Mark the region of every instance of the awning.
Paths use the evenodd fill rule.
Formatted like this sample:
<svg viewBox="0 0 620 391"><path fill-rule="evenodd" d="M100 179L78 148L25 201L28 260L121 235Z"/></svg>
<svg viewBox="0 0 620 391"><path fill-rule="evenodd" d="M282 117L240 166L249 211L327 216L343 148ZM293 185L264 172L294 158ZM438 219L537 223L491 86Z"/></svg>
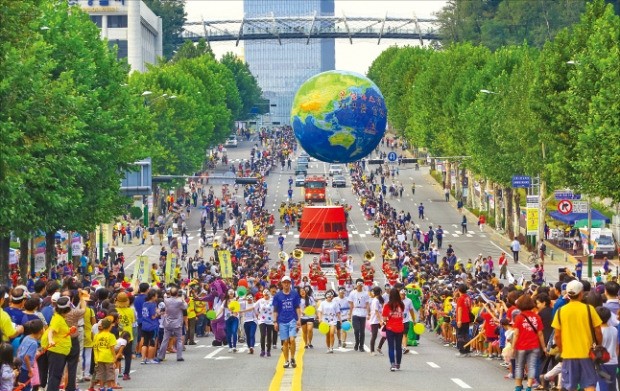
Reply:
<svg viewBox="0 0 620 391"><path fill-rule="evenodd" d="M591 223L591 228L604 228L605 226L605 220L592 220ZM587 219L583 219L581 220L577 220L574 225L575 228L587 228L588 222L587 224Z"/></svg>
<svg viewBox="0 0 620 391"><path fill-rule="evenodd" d="M588 214L586 213L575 213L563 214L558 211L553 211L548 214L555 220L557 220L569 225L574 225L577 221L582 220L586 220L587 222ZM611 220L597 210L593 209L591 211L591 221L600 220L606 223L610 223Z"/></svg>

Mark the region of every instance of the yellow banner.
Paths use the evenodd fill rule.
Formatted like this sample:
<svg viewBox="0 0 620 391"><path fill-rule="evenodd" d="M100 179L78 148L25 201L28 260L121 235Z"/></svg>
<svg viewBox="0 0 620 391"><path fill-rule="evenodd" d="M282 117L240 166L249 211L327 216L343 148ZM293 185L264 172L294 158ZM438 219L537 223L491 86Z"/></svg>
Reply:
<svg viewBox="0 0 620 391"><path fill-rule="evenodd" d="M169 253L166 260L165 271L165 282L166 284L170 284L174 279L174 270L176 267L177 262L177 258L176 254L170 253Z"/></svg>
<svg viewBox="0 0 620 391"><path fill-rule="evenodd" d="M247 236L252 237L254 236L254 232L253 223L251 220L247 220L245 223L247 234Z"/></svg>
<svg viewBox="0 0 620 391"><path fill-rule="evenodd" d="M227 250L218 251L218 255L220 264L220 273L222 278L232 278L233 274L233 271L230 252Z"/></svg>
<svg viewBox="0 0 620 391"><path fill-rule="evenodd" d="M134 270L132 281L132 285L136 288L140 283L145 282L149 283L149 261L148 256L139 256L136 262L137 263Z"/></svg>
<svg viewBox="0 0 620 391"><path fill-rule="evenodd" d="M527 224L527 234L530 235L535 235L538 233L539 223L539 212L538 208L527 208L526 214Z"/></svg>

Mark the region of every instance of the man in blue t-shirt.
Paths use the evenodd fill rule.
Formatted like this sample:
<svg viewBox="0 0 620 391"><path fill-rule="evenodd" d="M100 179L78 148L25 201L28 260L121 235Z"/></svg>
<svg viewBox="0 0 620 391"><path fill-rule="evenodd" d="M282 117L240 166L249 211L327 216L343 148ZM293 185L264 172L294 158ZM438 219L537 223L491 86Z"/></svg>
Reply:
<svg viewBox="0 0 620 391"><path fill-rule="evenodd" d="M301 316L300 303L300 297L297 292L291 289L292 284L290 276L284 276L281 281L282 283L282 290L276 293L273 299L273 309L274 329L278 332L282 343L282 348L285 360L284 368L289 368L289 366L296 368L295 353L296 348L295 339L297 332L301 326L300 321Z"/></svg>

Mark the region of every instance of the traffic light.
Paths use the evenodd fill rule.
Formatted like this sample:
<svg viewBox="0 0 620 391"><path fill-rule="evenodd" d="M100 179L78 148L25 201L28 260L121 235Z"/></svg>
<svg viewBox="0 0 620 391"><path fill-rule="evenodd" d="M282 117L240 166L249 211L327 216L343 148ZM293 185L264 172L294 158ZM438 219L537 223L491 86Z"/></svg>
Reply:
<svg viewBox="0 0 620 391"><path fill-rule="evenodd" d="M417 163L418 161L418 159L416 158L402 158L401 161L403 164L412 163Z"/></svg>
<svg viewBox="0 0 620 391"><path fill-rule="evenodd" d="M236 184L246 185L250 185L257 184L258 182L257 178L247 177L238 177L234 179Z"/></svg>
<svg viewBox="0 0 620 391"><path fill-rule="evenodd" d="M379 164L383 164L384 162L384 160L382 159L369 159L368 162L368 164L373 165Z"/></svg>

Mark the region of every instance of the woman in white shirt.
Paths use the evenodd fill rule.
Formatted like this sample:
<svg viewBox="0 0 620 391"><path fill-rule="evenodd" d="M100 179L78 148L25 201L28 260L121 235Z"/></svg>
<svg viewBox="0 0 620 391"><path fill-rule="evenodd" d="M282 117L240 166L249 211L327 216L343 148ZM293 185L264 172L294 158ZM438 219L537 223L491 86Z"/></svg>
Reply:
<svg viewBox="0 0 620 391"><path fill-rule="evenodd" d="M315 306L316 302L312 295L312 291L310 287L305 287L297 289L301 299L300 301L301 319L301 325L302 333L304 344L306 349L313 348L312 342L313 336L313 331L315 315L311 315L313 316L306 315L306 308L311 306Z"/></svg>
<svg viewBox="0 0 620 391"><path fill-rule="evenodd" d="M381 313L383 308L384 300L382 295L382 291L380 287L374 287L370 293L371 298L370 305L370 316L369 321L371 329L370 350L371 355L375 356L378 355L375 351L375 345L380 325L382 321L382 317Z"/></svg>
<svg viewBox="0 0 620 391"><path fill-rule="evenodd" d="M261 353L259 357L271 357L272 336L274 328L273 315L273 300L268 289L264 289L263 292L263 297L257 301L255 305L258 325L260 334Z"/></svg>
<svg viewBox="0 0 620 391"><path fill-rule="evenodd" d="M250 292L241 303L241 311L240 311L243 315L244 321L243 325L246 338L247 345L249 349L249 354L254 354L255 339L255 335L257 327L256 318L256 311L254 302L254 298Z"/></svg>
<svg viewBox="0 0 620 391"><path fill-rule="evenodd" d="M330 326L326 336L327 353L333 353L333 347L335 339L336 325L340 320L341 322L340 307L333 299L335 295L334 291L330 289L325 294L325 300L319 305L318 314L319 322L325 322Z"/></svg>

